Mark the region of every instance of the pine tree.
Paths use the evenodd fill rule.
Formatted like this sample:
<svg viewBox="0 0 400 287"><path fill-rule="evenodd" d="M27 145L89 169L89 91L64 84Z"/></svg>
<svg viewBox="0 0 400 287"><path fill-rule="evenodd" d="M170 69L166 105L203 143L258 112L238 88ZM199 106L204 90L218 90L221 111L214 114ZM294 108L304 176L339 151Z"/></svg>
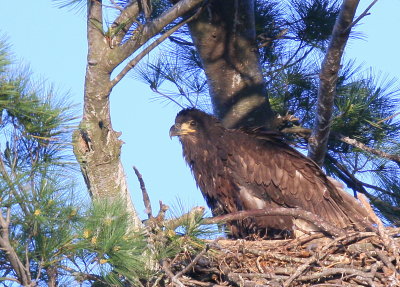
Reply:
<svg viewBox="0 0 400 287"><path fill-rule="evenodd" d="M4 43L0 43L0 106L1 116L0 131L1 135L0 146L0 285L11 286L14 282L24 286L68 286L86 282L94 282L121 286L126 282L133 284L141 278L148 276L143 259L146 243L142 234L133 232L129 218L122 201L107 202L97 201L92 204L85 198L86 190L74 184L78 175L77 165L72 153L71 133L76 121L73 106L55 93L54 89L41 84L34 84L29 73L24 69L16 69L11 63L8 48Z"/></svg>

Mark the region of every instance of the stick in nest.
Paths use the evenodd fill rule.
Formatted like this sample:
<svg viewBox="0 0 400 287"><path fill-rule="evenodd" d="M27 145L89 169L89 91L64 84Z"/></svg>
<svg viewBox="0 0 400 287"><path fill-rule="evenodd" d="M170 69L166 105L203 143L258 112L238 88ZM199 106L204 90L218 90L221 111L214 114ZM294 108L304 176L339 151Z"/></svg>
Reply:
<svg viewBox="0 0 400 287"><path fill-rule="evenodd" d="M146 209L145 211L148 216L149 219L153 217L152 214L152 209L151 204L148 193L147 192L144 181L141 174L135 166L133 166L134 171L137 177L140 184L141 192L142 190L143 201Z"/></svg>

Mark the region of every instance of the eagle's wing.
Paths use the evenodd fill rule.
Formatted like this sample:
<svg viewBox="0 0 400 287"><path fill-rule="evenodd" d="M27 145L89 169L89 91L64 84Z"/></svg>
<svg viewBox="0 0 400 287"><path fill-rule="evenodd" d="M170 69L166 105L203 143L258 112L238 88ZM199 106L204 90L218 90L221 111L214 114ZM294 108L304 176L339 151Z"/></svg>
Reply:
<svg viewBox="0 0 400 287"><path fill-rule="evenodd" d="M265 208L278 206L287 207L299 207L320 216L335 225L343 228L361 220L362 216L357 214L362 209L354 198L335 187L315 163L284 143L273 138L264 137L263 139L248 136L248 135L233 132L229 144L233 149L229 154L225 163L229 176L234 177L233 182L237 182L241 202L245 205L245 209L254 209L262 207L261 201L265 204Z"/></svg>

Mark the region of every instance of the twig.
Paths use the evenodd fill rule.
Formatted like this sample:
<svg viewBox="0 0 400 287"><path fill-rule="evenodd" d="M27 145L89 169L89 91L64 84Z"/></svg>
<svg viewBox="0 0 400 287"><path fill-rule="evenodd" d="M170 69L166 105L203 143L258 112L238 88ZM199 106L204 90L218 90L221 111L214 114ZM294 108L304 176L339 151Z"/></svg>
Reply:
<svg viewBox="0 0 400 287"><path fill-rule="evenodd" d="M344 231L341 229L333 226L319 217L312 213L301 209L295 208L272 208L267 210L263 209L240 211L232 213L226 215L218 216L210 218L205 218L203 222L205 224L213 224L227 222L235 220L241 220L245 219L249 217L256 217L277 215L284 216L291 216L305 220L312 223L317 227L323 232L335 236L339 236L344 234Z"/></svg>
<svg viewBox="0 0 400 287"><path fill-rule="evenodd" d="M400 264L399 257L399 251L392 237L390 237L385 228L382 222L375 213L372 208L367 199L365 195L361 194L360 193L359 198L359 199L362 204L367 211L371 219L377 224L378 230L379 235L381 236L382 242L387 250L390 252L392 252L398 264L399 262ZM396 274L397 270L392 266L392 269ZM390 268L391 266L387 266Z"/></svg>
<svg viewBox="0 0 400 287"><path fill-rule="evenodd" d="M160 208L158 213L156 217L156 220L159 222L163 222L165 218L165 214L166 212L169 208L169 206L164 204L163 203L160 199L159 204Z"/></svg>
<svg viewBox="0 0 400 287"><path fill-rule="evenodd" d="M180 277L184 274L188 272L198 261L209 249L209 245L206 245L206 248L205 248L198 254L196 256L188 265L174 276L174 278L178 279Z"/></svg>
<svg viewBox="0 0 400 287"><path fill-rule="evenodd" d="M182 278L182 282L183 281L186 283L191 285L192 286L209 287L227 287L226 285L222 285L211 283L204 282L192 279L190 279Z"/></svg>
<svg viewBox="0 0 400 287"><path fill-rule="evenodd" d="M167 275L170 279L172 283L180 287L185 287L185 285L177 278L176 278L170 269L168 264L166 260L162 260L162 268Z"/></svg>
<svg viewBox="0 0 400 287"><path fill-rule="evenodd" d="M146 209L145 212L148 216L149 219L153 217L152 213L152 209L150 199L146 189L144 181L141 174L135 166L133 166L133 168L140 184L141 192L142 190L143 201Z"/></svg>
<svg viewBox="0 0 400 287"><path fill-rule="evenodd" d="M327 252L326 251L336 244L342 241L343 241L342 244L346 244L350 242L355 238L359 238L362 234L364 236L372 233L364 233L358 232L351 235L345 235L334 240L322 248L320 252L316 253L303 264L299 267L297 268L296 272L291 275L284 283L283 286L286 287L290 286L292 282L301 276L306 269L319 260L321 260L326 257L329 253ZM374 233L371 234L374 235Z"/></svg>
<svg viewBox="0 0 400 287"><path fill-rule="evenodd" d="M368 12L376 3L379 0L374 0L365 10L365 11L358 16L357 19L352 22L344 31L344 33L346 33L351 29L364 17L371 14L368 13Z"/></svg>
<svg viewBox="0 0 400 287"><path fill-rule="evenodd" d="M345 274L353 276L358 276L369 279L373 278L372 274L363 272L359 270L352 268L329 268L319 272L317 272L313 274L299 277L297 280L302 281L307 281L312 280L319 279L333 275L338 274Z"/></svg>

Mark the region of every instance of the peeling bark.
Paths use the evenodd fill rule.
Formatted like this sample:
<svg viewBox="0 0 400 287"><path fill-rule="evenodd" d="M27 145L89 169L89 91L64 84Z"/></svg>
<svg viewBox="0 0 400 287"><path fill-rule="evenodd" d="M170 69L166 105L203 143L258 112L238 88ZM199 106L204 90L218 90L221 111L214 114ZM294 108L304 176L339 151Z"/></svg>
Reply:
<svg viewBox="0 0 400 287"><path fill-rule="evenodd" d="M202 14L188 25L195 46L200 55L206 75L215 113L225 126L229 128L235 128L243 126L270 126L273 118L273 113L269 104L255 39L254 6L254 1L237 0L229 2L218 0L211 0Z"/></svg>
<svg viewBox="0 0 400 287"><path fill-rule="evenodd" d="M308 156L321 166L323 165L324 159L326 153L332 119L334 99L336 94L336 84L340 67L340 64L344 49L348 39L351 29L347 29L351 26L359 1L360 0L345 0L341 6L341 10L334 26L330 43L326 54L322 64L320 75L320 83L318 93L318 99L316 113L316 118L312 134L309 139Z"/></svg>

